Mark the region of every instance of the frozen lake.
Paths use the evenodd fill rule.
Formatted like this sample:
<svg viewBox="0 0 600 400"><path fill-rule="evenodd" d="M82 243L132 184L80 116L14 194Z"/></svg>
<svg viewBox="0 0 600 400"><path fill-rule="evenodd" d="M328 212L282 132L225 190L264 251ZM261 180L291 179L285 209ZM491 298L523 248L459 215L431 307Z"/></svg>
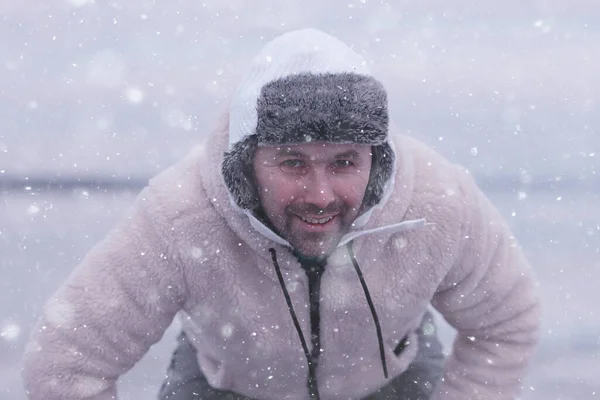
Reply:
<svg viewBox="0 0 600 400"><path fill-rule="evenodd" d="M597 374L600 369L600 320L597 309L600 299L600 192L592 193L547 192L541 193L492 193L491 198L510 223L525 249L539 278L545 302L544 335L523 398L530 400L560 399L565 400L593 399L600 395L600 381ZM0 192L0 277L0 360L0 399L25 400L20 380L18 363L28 334L42 305L91 246L128 210L136 191L101 192L74 190L65 192ZM173 349L176 321L162 339L121 381L120 388L123 399L153 399ZM449 345L453 331L444 325L444 342Z"/></svg>

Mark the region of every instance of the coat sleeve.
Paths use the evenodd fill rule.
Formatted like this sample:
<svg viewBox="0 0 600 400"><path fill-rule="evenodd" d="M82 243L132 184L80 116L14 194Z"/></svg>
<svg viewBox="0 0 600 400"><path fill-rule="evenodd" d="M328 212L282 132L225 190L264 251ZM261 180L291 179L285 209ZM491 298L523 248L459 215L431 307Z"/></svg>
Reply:
<svg viewBox="0 0 600 400"><path fill-rule="evenodd" d="M515 399L521 390L521 384L539 340L541 313L540 297L534 275L519 245L500 214L480 190L467 172L460 168L461 196L463 215L458 250L453 266L436 292L432 304L458 332L446 364L444 377L438 387L433 399L438 400L478 399L493 400Z"/></svg>
<svg viewBox="0 0 600 400"><path fill-rule="evenodd" d="M63 284L44 305L43 315L31 335L24 354L22 376L28 396L33 400L76 400L91 399L100 400L117 399L116 383L118 378L134 366L154 343L160 339L182 306L185 297L184 279L165 233L170 230L158 207L152 205L146 188L137 198L131 214L110 231L106 238L92 248Z"/></svg>

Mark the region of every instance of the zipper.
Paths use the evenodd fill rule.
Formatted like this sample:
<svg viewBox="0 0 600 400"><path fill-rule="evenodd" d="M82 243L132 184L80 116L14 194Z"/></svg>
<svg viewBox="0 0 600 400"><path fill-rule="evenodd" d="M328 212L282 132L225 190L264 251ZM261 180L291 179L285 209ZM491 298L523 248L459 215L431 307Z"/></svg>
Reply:
<svg viewBox="0 0 600 400"><path fill-rule="evenodd" d="M308 363L309 371L307 384L309 391L310 399L316 400L320 399L316 374L321 350L320 335L320 291L322 274L326 263L324 262L303 262L302 266L308 278L310 311L311 340L312 346L312 350L310 354L310 359Z"/></svg>

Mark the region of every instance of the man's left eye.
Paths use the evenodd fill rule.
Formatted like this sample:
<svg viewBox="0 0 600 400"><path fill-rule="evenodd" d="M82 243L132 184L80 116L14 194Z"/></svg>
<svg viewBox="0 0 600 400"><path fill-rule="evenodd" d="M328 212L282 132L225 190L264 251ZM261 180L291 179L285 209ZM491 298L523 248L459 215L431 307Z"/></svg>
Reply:
<svg viewBox="0 0 600 400"><path fill-rule="evenodd" d="M349 160L337 160L335 163L335 167L338 168L345 168L352 167L353 165L353 163Z"/></svg>

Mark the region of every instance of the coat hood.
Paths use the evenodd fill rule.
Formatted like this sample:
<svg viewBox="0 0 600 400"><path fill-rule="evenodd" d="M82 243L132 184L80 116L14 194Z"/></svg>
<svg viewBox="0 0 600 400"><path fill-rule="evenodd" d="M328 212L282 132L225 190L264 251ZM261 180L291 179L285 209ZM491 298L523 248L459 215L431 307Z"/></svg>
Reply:
<svg viewBox="0 0 600 400"><path fill-rule="evenodd" d="M364 59L347 45L334 37L315 29L304 29L284 34L267 43L252 61L232 100L229 115L229 144L220 169L234 208L248 216L254 228L267 237L281 244L289 246L287 242L266 226L260 219L260 203L253 173L252 160L258 146L306 143L315 141L333 143L350 143L371 145L373 157L370 177L363 201L364 212L355 220L355 228L364 227L374 209L382 206L393 189L394 175L396 168L396 153L388 134L389 120L387 94L382 84L372 76ZM338 245L342 245L361 234L352 231Z"/></svg>

